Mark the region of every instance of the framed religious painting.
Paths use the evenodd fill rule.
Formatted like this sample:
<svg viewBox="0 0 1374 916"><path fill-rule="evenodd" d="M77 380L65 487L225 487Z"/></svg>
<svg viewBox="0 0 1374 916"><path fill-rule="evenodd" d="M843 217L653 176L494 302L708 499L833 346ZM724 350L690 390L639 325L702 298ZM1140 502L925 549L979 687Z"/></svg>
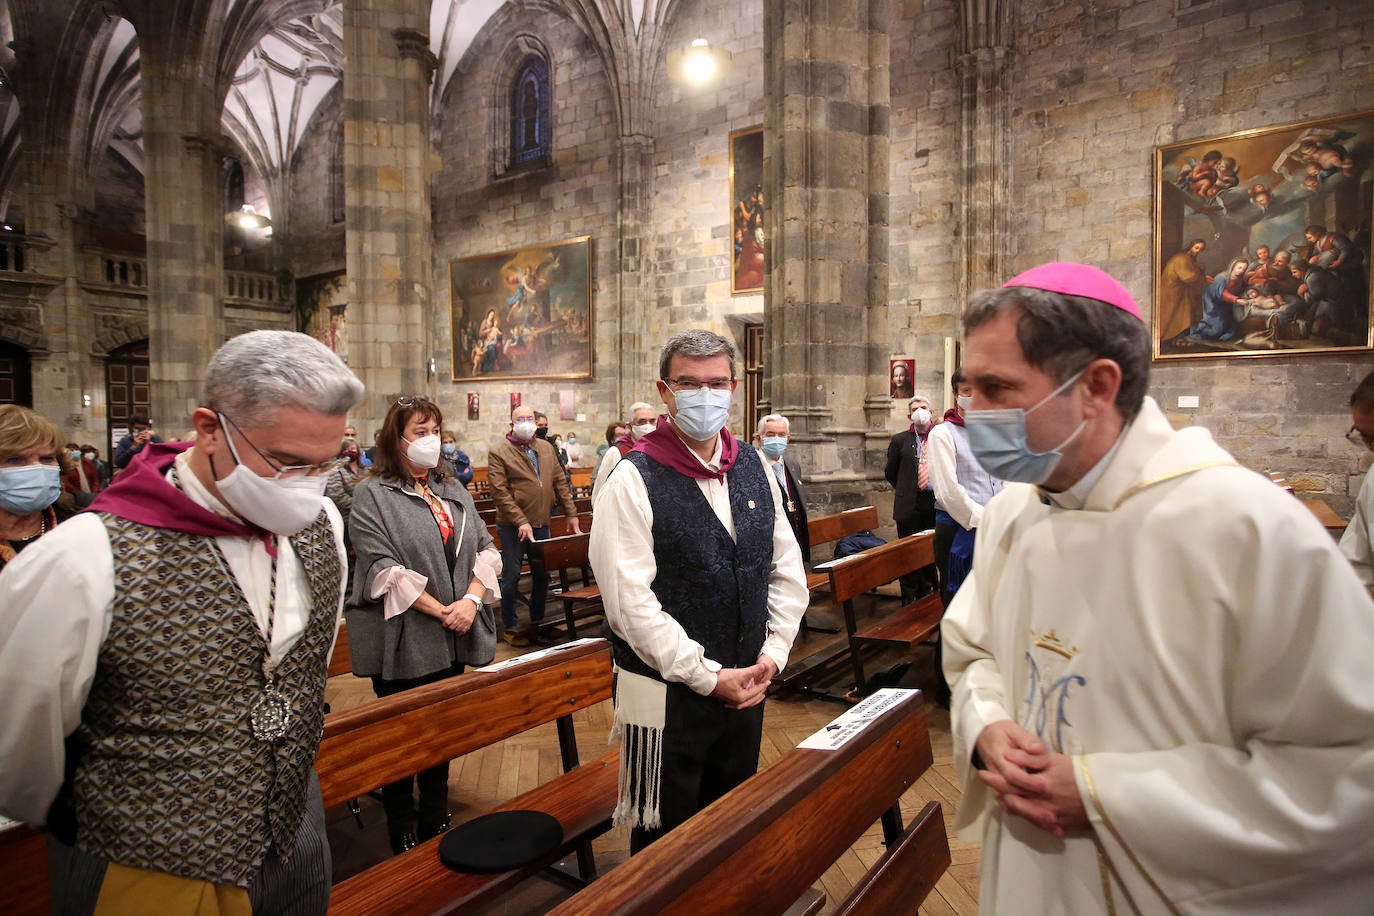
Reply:
<svg viewBox="0 0 1374 916"><path fill-rule="evenodd" d="M453 381L547 378L553 380L592 377L594 328L591 283L590 238L585 236L556 242L452 260L450 266L453 366Z"/></svg>
<svg viewBox="0 0 1374 916"><path fill-rule="evenodd" d="M764 196L762 186L763 156L763 131L761 126L732 132L729 138L730 151L731 257L731 289L733 295L758 294L762 292L766 268L764 244L766 221Z"/></svg>
<svg viewBox="0 0 1374 916"><path fill-rule="evenodd" d="M480 419L480 393L476 392L469 392L467 395L467 419L470 421L476 421Z"/></svg>
<svg viewBox="0 0 1374 916"><path fill-rule="evenodd" d="M908 358L895 358L890 360L890 398L908 400L913 397L915 360Z"/></svg>
<svg viewBox="0 0 1374 916"><path fill-rule="evenodd" d="M1154 148L1154 354L1156 359L1274 356L1374 350L1371 323L1371 219L1374 214L1374 109L1345 115L1196 139Z"/></svg>

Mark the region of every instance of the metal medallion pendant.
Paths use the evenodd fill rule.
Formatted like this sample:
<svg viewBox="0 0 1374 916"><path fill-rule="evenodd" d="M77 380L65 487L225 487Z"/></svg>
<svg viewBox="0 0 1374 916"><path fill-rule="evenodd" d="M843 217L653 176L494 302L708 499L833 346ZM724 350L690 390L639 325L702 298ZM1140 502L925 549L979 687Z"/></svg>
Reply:
<svg viewBox="0 0 1374 916"><path fill-rule="evenodd" d="M291 723L290 703L284 695L270 685L262 691L250 710L250 725L253 736L258 740L265 742L274 742L285 736Z"/></svg>

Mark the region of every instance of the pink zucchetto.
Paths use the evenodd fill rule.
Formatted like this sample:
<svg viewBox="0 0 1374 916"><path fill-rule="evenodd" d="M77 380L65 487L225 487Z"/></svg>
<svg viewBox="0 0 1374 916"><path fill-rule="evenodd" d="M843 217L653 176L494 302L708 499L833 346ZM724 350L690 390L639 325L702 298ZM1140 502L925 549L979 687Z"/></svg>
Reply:
<svg viewBox="0 0 1374 916"><path fill-rule="evenodd" d="M1143 321L1138 306L1129 292L1113 277L1096 267L1072 262L1052 262L1035 267L1021 273L1005 283L1004 287L1028 287L1099 300L1117 307Z"/></svg>

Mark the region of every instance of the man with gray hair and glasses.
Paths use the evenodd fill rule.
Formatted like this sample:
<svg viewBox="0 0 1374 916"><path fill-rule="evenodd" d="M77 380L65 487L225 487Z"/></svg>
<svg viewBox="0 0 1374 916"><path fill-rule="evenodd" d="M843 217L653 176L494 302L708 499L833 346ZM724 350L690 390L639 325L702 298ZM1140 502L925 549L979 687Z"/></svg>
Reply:
<svg viewBox="0 0 1374 916"><path fill-rule="evenodd" d="M1023 272L1001 288L976 294L965 312L964 370L974 392L964 417L970 446L988 472L1009 483L983 511L972 570L943 619L944 670L952 687L951 728L963 794L955 824L963 840L983 842L979 910L988 913L1366 913L1374 896L1374 696L1367 671L1374 654L1374 605L1320 523L1298 501L1231 458L1201 426L1176 431L1147 391L1151 349L1149 332L1130 293L1108 274L1083 264L1053 263Z"/></svg>
<svg viewBox="0 0 1374 916"><path fill-rule="evenodd" d="M330 350L304 333L255 330L224 343L208 365L202 405L191 412L194 443L149 444L91 506L28 549L0 575L0 684L8 706L0 724L0 812L48 829L54 912L192 912L207 899L234 913L324 914L328 905L331 871L319 786L312 767L323 727L325 682L344 595L346 567L342 521L323 491L327 473L334 468L347 415L364 386Z"/></svg>
<svg viewBox="0 0 1374 916"><path fill-rule="evenodd" d="M733 438L725 427L736 380L735 349L729 340L708 330L689 330L671 337L661 352L658 391L669 412L623 458L605 482L590 537L589 556L601 590L617 669L614 734L621 739L621 778L615 823L632 825L631 850L637 852L752 775L758 766L765 688L784 665L809 598L802 562L774 475L765 468L758 452Z"/></svg>
<svg viewBox="0 0 1374 916"><path fill-rule="evenodd" d="M592 498L594 508L599 498L598 494L616 464L633 449L636 443L656 428L657 412L652 405L639 400L630 406L630 421L627 425L627 434L612 443L600 460L594 478Z"/></svg>

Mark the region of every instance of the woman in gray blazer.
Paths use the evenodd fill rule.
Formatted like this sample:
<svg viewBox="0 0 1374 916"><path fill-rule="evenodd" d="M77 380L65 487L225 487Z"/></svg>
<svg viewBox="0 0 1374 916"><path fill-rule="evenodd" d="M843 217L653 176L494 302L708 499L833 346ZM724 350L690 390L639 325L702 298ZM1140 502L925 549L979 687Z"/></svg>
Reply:
<svg viewBox="0 0 1374 916"><path fill-rule="evenodd" d="M418 397L399 399L388 411L377 445L370 475L355 488L348 534L356 556L353 590L346 612L354 675L371 678L379 698L456 675L467 665L484 665L493 659L496 633L491 603L499 597L500 555L466 488L439 467L442 414L434 402ZM398 853L447 829L448 762L382 788L392 849ZM412 794L416 781L419 789L418 818Z"/></svg>

